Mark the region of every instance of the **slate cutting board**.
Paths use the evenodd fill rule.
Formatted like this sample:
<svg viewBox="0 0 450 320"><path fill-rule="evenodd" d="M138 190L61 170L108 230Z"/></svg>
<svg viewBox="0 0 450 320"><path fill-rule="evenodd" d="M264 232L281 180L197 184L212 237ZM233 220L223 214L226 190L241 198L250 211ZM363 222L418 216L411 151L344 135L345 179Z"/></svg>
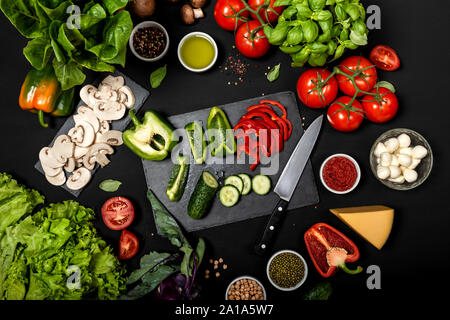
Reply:
<svg viewBox="0 0 450 320"><path fill-rule="evenodd" d="M102 73L92 84L96 86L106 77L109 75L124 77L126 86L130 87L135 96L135 104L132 109L137 113L147 99L150 92L119 71L115 71L114 73ZM125 116L121 119L113 121L110 125L110 130L115 130L124 131L127 127L131 120L127 112ZM71 115L61 127L49 145L52 146L57 137L64 134L67 134L70 129L74 127L75 123ZM84 188L80 190L70 190L64 183L61 187L76 197L78 197ZM35 165L35 168L44 175L45 175L39 160ZM75 109L74 114L77 112L78 107L86 104L81 99ZM97 163L93 170L91 170L93 176L100 166ZM113 162L114 154L109 156L110 160ZM70 176L66 171L66 177Z"/></svg>
<svg viewBox="0 0 450 320"><path fill-rule="evenodd" d="M201 174L205 169L218 176L223 170L225 177L233 174L246 173L252 176L260 173L261 165L253 172L249 169L249 164L211 164L195 165L191 156L191 161L189 177L183 197L177 202L170 202L165 192L173 164L170 158L158 162L143 160L143 164L147 185L184 228L188 232L200 230L262 216L270 215L278 200L278 196L272 192L265 196L260 196L252 192L248 196L243 196L236 206L229 208L222 206L217 195L210 211L206 216L198 220L190 218L187 214L187 208L190 196ZM263 99L268 99L278 101L286 107L289 119L293 125L293 130L290 139L285 142L284 150L279 154L279 170L274 174L270 176L273 188L296 145L303 133L302 122L294 92L282 92L219 106L227 115L233 127L245 112L247 107L258 103ZM310 161L308 161L288 208L290 210L319 203L319 197ZM174 116L167 118L176 128L183 128L188 123L194 121L201 121L205 130L210 108Z"/></svg>

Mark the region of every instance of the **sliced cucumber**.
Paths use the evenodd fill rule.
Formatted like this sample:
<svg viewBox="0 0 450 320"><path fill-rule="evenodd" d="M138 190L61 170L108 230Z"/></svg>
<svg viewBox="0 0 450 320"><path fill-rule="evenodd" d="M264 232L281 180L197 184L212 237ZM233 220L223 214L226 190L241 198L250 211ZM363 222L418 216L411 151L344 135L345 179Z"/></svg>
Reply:
<svg viewBox="0 0 450 320"><path fill-rule="evenodd" d="M234 206L238 202L240 197L240 193L238 189L233 185L225 185L220 189L219 194L219 198L222 205L226 207L230 207Z"/></svg>
<svg viewBox="0 0 450 320"><path fill-rule="evenodd" d="M241 194L242 194L244 187L244 183L242 179L238 176L233 175L228 177L227 177L224 182L225 185L231 185L236 187Z"/></svg>
<svg viewBox="0 0 450 320"><path fill-rule="evenodd" d="M264 175L256 175L252 180L252 187L253 191L259 195L265 195L270 191L271 187L271 181L269 177Z"/></svg>
<svg viewBox="0 0 450 320"><path fill-rule="evenodd" d="M249 175L243 173L237 175L242 179L243 183L244 183L242 192L241 193L242 195L246 195L251 191L252 185L251 179Z"/></svg>

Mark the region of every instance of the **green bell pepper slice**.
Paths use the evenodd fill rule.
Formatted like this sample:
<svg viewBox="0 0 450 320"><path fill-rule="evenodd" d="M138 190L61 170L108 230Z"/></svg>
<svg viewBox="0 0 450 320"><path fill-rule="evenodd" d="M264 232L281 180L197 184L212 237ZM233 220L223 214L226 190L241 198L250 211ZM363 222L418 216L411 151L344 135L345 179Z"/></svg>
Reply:
<svg viewBox="0 0 450 320"><path fill-rule="evenodd" d="M227 154L234 154L236 151L236 142L232 128L226 115L219 107L212 107L208 117L207 124L207 134L210 141L210 147L212 156L223 156Z"/></svg>
<svg viewBox="0 0 450 320"><path fill-rule="evenodd" d="M201 164L205 161L206 157L207 146L202 126L199 122L191 122L185 126L185 130L188 138L194 160L196 164Z"/></svg>
<svg viewBox="0 0 450 320"><path fill-rule="evenodd" d="M185 156L179 156L177 159L177 163L175 163L170 177L168 183L166 191L166 195L167 195L170 201L174 202L180 200L183 195L188 178L189 172L189 157Z"/></svg>
<svg viewBox="0 0 450 320"><path fill-rule="evenodd" d="M161 115L154 111L146 111L142 123L138 120L133 110L129 110L129 115L134 125L134 127L123 132L122 136L124 144L137 155L142 158L148 160L159 161L165 159L178 142L175 138L174 133L174 129L171 124L166 121Z"/></svg>

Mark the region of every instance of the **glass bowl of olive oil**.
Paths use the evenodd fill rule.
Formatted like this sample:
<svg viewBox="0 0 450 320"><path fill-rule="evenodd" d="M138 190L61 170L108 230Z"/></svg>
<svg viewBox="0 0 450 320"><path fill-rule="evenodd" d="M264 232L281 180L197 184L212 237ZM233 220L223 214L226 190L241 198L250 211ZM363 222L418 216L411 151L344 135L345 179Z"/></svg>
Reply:
<svg viewBox="0 0 450 320"><path fill-rule="evenodd" d="M192 32L183 37L178 46L178 58L183 66L190 71L195 72L203 72L210 69L216 62L218 54L218 48L213 38L208 34L201 32Z"/></svg>

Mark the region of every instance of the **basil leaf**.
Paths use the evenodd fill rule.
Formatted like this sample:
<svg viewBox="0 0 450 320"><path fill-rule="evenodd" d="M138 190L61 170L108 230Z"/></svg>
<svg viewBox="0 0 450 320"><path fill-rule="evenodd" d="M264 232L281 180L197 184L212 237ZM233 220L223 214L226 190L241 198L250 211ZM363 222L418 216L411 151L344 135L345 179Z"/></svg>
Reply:
<svg viewBox="0 0 450 320"><path fill-rule="evenodd" d="M107 192L113 192L117 191L120 186L122 183L123 182L116 180L108 179L103 181L99 184L99 188L104 191Z"/></svg>
<svg viewBox="0 0 450 320"><path fill-rule="evenodd" d="M164 66L157 69L151 73L150 78L150 83L152 88L154 89L160 86L167 73L167 65L164 65Z"/></svg>
<svg viewBox="0 0 450 320"><path fill-rule="evenodd" d="M304 38L306 41L307 42L313 42L315 41L317 37L319 32L319 28L317 24L313 21L311 20L309 20L305 22L303 26L303 32Z"/></svg>
<svg viewBox="0 0 450 320"><path fill-rule="evenodd" d="M292 2L292 0L276 0L273 5L274 9L276 7L284 6L287 6L291 4Z"/></svg>
<svg viewBox="0 0 450 320"><path fill-rule="evenodd" d="M300 26L298 26L293 28L288 32L287 37L287 43L290 45L296 45L300 43L303 39L303 34L302 27Z"/></svg>
<svg viewBox="0 0 450 320"><path fill-rule="evenodd" d="M393 93L397 92L396 91L394 85L387 81L378 81L380 82L376 83L374 87L377 88L381 87L385 88L389 90Z"/></svg>
<svg viewBox="0 0 450 320"><path fill-rule="evenodd" d="M326 2L326 0L308 0L309 6L313 11L318 11L322 10L325 6Z"/></svg>
<svg viewBox="0 0 450 320"><path fill-rule="evenodd" d="M277 64L269 71L267 75L267 79L271 82L273 82L278 79L280 72L280 64Z"/></svg>
<svg viewBox="0 0 450 320"><path fill-rule="evenodd" d="M368 41L367 36L366 34L361 34L352 30L351 29L350 35L350 39L355 45L362 46L367 45Z"/></svg>

